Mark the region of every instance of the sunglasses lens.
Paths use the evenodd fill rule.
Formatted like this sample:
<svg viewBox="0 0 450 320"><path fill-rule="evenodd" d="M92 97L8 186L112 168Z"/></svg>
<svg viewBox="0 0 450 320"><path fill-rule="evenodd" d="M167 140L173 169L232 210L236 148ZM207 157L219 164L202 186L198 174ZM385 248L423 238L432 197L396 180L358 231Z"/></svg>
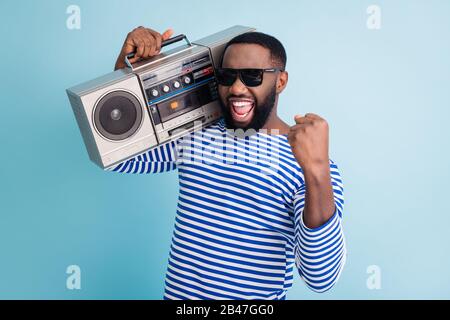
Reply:
<svg viewBox="0 0 450 320"><path fill-rule="evenodd" d="M216 76L217 74L217 80L220 85L227 86L231 86L234 82L237 76L237 72L233 70L227 69L217 69Z"/></svg>
<svg viewBox="0 0 450 320"><path fill-rule="evenodd" d="M263 71L259 69L244 69L242 70L241 71L241 76L243 81L245 85L249 87L253 87L261 85L263 76Z"/></svg>
<svg viewBox="0 0 450 320"><path fill-rule="evenodd" d="M241 76L241 79L245 86L251 87L255 87L261 85L263 79L263 75L264 71L261 69L228 69L217 69L216 76L217 74L217 80L220 85L227 86L231 86L235 81L239 72Z"/></svg>

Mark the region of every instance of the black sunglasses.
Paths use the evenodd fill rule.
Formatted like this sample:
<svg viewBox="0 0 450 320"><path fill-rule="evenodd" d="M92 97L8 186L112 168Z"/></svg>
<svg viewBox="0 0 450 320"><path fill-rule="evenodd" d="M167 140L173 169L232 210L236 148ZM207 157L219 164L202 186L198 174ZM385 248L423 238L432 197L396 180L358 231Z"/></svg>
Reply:
<svg viewBox="0 0 450 320"><path fill-rule="evenodd" d="M243 84L248 87L255 87L261 85L263 80L263 76L265 72L271 72L284 71L279 68L257 69L252 68L244 69L220 68L216 69L216 77L219 84L225 86L231 86L235 82L238 75Z"/></svg>

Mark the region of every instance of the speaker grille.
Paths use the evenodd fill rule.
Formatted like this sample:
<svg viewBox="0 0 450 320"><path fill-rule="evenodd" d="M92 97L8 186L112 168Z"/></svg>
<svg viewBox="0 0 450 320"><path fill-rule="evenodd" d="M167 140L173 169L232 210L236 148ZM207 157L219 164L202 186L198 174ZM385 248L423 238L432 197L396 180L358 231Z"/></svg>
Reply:
<svg viewBox="0 0 450 320"><path fill-rule="evenodd" d="M109 93L102 97L95 107L94 116L95 125L100 134L109 139L117 141L126 139L134 134L139 128L143 117L141 105L136 97L130 93L125 91L115 91Z"/></svg>

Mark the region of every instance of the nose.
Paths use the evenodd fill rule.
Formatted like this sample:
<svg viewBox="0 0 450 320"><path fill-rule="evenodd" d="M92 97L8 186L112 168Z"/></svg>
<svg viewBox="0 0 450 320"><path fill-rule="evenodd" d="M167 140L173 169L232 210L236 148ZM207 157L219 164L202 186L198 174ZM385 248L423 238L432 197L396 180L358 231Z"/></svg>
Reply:
<svg viewBox="0 0 450 320"><path fill-rule="evenodd" d="M246 93L248 89L247 88L242 82L238 76L233 84L229 87L229 91L231 95L235 95L238 96Z"/></svg>

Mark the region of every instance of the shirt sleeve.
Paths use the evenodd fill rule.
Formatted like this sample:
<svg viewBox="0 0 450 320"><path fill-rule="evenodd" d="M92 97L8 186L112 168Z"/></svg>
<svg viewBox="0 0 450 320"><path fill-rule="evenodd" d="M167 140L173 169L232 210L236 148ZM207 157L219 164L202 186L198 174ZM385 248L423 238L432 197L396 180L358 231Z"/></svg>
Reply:
<svg viewBox="0 0 450 320"><path fill-rule="evenodd" d="M170 171L176 169L179 158L177 145L179 140L171 141L151 149L130 159L108 168L104 170L109 171L124 173L141 174L158 173Z"/></svg>
<svg viewBox="0 0 450 320"><path fill-rule="evenodd" d="M303 217L303 213L305 202L306 187L304 183L294 196L295 238L295 262L301 277L309 288L316 292L324 292L333 287L338 280L343 269L346 259L346 247L342 224L342 220L344 201L344 193L343 184L336 164L330 159L330 171L335 204L335 210L333 216L326 222L322 225L313 229L309 228L304 224Z"/></svg>

